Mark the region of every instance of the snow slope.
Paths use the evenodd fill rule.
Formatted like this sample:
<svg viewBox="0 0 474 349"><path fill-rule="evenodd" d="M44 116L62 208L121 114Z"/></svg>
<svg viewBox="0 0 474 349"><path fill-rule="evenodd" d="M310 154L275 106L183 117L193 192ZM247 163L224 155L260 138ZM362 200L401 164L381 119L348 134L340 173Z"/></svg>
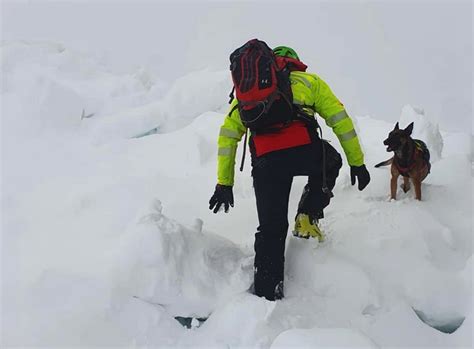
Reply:
<svg viewBox="0 0 474 349"><path fill-rule="evenodd" d="M372 168L374 164L390 157L381 143L394 125L368 117L354 117L373 180L363 193L350 186L348 166L344 166L336 186L334 199L322 223L329 240L323 244L287 237L285 300L272 303L246 293L252 279L253 237L257 221L249 166L237 176L234 191L236 206L229 214L212 215L206 205L215 183L216 139L225 111L230 82L226 72L198 71L177 81L167 92L145 71L119 77L81 54L54 43L9 42L2 45L2 346L173 346L281 348L291 346L308 347L470 347L472 343L472 162L469 133L444 133L418 108L404 107L399 120L401 128L415 120L415 135L426 141L434 155L432 172L423 185L423 202L414 201L413 193L399 193L399 201L388 202L389 170ZM200 328L184 329L172 316L205 316L212 315ZM289 220L293 217L305 181L298 177L292 190ZM465 321L453 334L442 333L421 321L413 309L435 328ZM323 133L338 148L338 143L328 128ZM82 110L94 116L81 120Z"/></svg>

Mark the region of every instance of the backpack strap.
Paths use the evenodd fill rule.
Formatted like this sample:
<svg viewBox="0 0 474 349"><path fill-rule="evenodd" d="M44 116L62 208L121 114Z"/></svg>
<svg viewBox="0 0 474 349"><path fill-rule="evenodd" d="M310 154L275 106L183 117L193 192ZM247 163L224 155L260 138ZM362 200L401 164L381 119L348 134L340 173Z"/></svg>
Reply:
<svg viewBox="0 0 474 349"><path fill-rule="evenodd" d="M244 167L245 158L246 154L246 149L248 137L248 128L246 128L244 143L244 145L242 157L240 169L240 172L242 172Z"/></svg>
<svg viewBox="0 0 474 349"><path fill-rule="evenodd" d="M234 95L235 87L234 85L229 95L229 99L230 97L228 104L231 104L233 99L234 99ZM231 114L234 109L233 107L233 109L230 114Z"/></svg>
<svg viewBox="0 0 474 349"><path fill-rule="evenodd" d="M229 118L233 112L237 109L239 108L239 103L237 103L230 111L228 114Z"/></svg>

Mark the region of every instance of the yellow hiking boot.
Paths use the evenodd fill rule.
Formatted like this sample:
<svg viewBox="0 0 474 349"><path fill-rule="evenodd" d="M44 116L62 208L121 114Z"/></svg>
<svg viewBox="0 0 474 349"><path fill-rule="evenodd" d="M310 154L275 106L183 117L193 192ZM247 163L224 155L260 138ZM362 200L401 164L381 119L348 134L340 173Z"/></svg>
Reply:
<svg viewBox="0 0 474 349"><path fill-rule="evenodd" d="M316 220L312 221L307 214L299 213L296 218L295 223L295 227L293 233L294 236L308 239L309 237L318 238L319 242L324 241L324 235L318 226L318 221Z"/></svg>

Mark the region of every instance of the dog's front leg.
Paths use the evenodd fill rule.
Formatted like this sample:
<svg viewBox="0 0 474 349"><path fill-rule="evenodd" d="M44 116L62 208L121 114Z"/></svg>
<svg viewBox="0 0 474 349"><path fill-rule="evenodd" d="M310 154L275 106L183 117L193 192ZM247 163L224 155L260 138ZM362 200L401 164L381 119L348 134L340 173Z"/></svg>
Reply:
<svg viewBox="0 0 474 349"><path fill-rule="evenodd" d="M397 184L399 174L392 171L391 184L391 199L396 200Z"/></svg>
<svg viewBox="0 0 474 349"><path fill-rule="evenodd" d="M416 200L420 200L421 202L421 182L420 178L413 178L413 182L415 191L415 196Z"/></svg>

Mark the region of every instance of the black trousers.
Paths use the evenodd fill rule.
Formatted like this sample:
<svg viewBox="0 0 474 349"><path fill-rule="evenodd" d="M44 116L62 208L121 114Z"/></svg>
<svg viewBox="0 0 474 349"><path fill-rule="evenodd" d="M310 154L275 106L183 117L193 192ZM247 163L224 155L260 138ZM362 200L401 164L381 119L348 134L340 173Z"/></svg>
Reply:
<svg viewBox="0 0 474 349"><path fill-rule="evenodd" d="M324 208L329 204L330 195L322 191L322 145L319 139L311 144L273 152L258 157L252 156L252 173L258 213L259 226L255 235L255 269L254 280L255 294L271 300L275 300L275 288L284 278L285 244L288 228L288 210L289 198L293 177L298 176L308 176L308 181L299 204L298 213L306 213L316 218L322 218ZM341 157L333 147L326 143L326 166L327 184L330 189L334 187L337 175L342 164Z"/></svg>

